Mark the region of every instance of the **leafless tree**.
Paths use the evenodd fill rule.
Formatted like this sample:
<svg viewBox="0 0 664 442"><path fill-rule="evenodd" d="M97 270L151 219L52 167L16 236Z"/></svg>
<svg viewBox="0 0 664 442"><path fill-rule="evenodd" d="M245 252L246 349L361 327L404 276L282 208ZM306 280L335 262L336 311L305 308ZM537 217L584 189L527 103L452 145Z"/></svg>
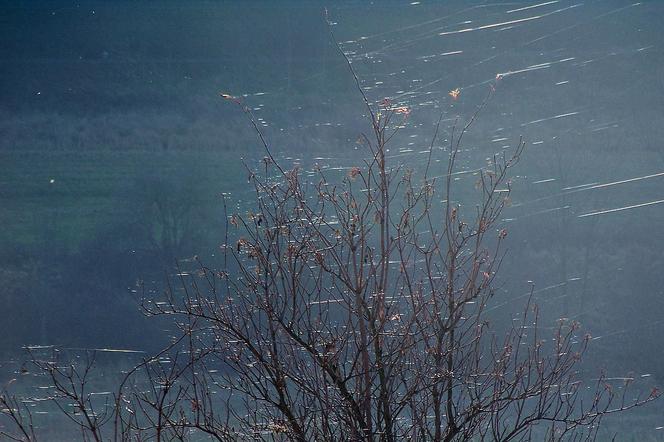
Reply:
<svg viewBox="0 0 664 442"><path fill-rule="evenodd" d="M490 327L487 314L508 235L499 220L511 192L510 172L523 154L524 142L495 156L478 173L476 202L462 206L456 194L455 175L464 137L487 101L480 105L466 123L455 123L442 147L437 140L442 118L437 123L423 170L411 170L400 164L391 164L386 153L411 111L406 105L385 100L373 104L365 94L350 61L346 58L368 116L369 130L360 137L368 156L338 181L323 168L316 168L313 179L300 168L285 169L276 159L248 107L229 93L221 97L240 106L252 123L266 152L261 171L250 170L256 205L247 214L227 214L224 268L214 270L201 264L193 277L181 272L179 284L167 290L165 299L147 301L144 306L150 315L173 315L180 333L169 349L146 360L125 376L109 412L96 412L84 389L86 374L33 359L39 368L49 373L59 395L77 405L76 413L60 407L92 440L102 440L101 427L112 422L114 440L185 440L195 434L217 440L376 441L419 440L448 441L487 440L594 440L603 416L645 404L660 396L658 392L634 398L616 392L604 376L589 386L577 368L588 343L576 324L562 319L552 331L543 331L532 296L508 328ZM3 405L20 428L28 428L9 405ZM444 171L435 170L439 154L443 155Z"/></svg>
<svg viewBox="0 0 664 442"><path fill-rule="evenodd" d="M439 126L435 130L426 165L419 173L388 162L386 151L409 113L407 106L385 100L375 106L366 96L348 58L347 62L369 115L370 131L360 137L369 157L360 165L351 168L339 183L330 178L325 170L317 169L313 182L298 168L286 170L278 164L250 111L240 100L226 93L221 96L239 105L251 120L266 150L263 170L249 175L255 190L256 207L247 214L229 214L228 226L236 235L224 245L228 267L220 272L201 266L200 279L186 282L184 295L171 292L168 300L149 309L152 314L176 314L199 326L182 328L197 348L215 357L225 376L204 376L207 385L221 384L244 403L232 416L243 434L260 439L390 441L409 439L442 441L465 440L594 439L602 416L650 402L659 392L629 402L617 395L602 377L589 393L576 368L590 338L580 337L577 323L562 320L551 334L542 334L537 309L530 301L508 330L498 333L489 327L486 311L493 294L492 286L501 262L507 231L498 224L511 191L509 173L524 152L522 140L509 153L497 154L478 174L479 197L470 209L455 201L454 176L464 137L484 105L464 124L454 126L444 149L435 149ZM448 156L441 180L432 177L435 152Z"/></svg>

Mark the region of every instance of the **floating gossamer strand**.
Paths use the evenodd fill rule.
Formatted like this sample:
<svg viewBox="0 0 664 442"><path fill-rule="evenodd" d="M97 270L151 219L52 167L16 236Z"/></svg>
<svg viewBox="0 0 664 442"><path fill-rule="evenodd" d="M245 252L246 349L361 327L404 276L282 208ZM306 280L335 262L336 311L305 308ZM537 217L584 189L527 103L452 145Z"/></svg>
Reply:
<svg viewBox="0 0 664 442"><path fill-rule="evenodd" d="M592 212L580 215L578 215L578 218L600 215L627 210L648 206L664 203L664 200L658 200L649 202L622 207L618 208L610 209L600 211Z"/></svg>

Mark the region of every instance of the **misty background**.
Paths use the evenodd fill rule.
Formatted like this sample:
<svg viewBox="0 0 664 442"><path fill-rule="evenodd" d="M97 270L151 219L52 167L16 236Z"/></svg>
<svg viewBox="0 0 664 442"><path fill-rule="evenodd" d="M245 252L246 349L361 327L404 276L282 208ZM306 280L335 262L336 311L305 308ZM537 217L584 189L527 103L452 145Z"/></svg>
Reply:
<svg viewBox="0 0 664 442"><path fill-rule="evenodd" d="M611 0L526 2L449 1L420 1L267 1L233 2L118 1L108 2L41 1L5 2L0 7L0 219L0 346L4 367L28 345L155 351L169 341L168 324L145 319L138 308L142 297L160 293L167 279L194 266L194 254L211 266L220 266L218 251L225 235L223 194L231 211L246 211L253 205L244 165L255 168L265 153L247 119L237 107L219 98L220 91L240 97L251 108L282 165L320 166L342 176L366 155L356 140L369 126L353 78L330 34L331 29L355 67L369 100L377 102L386 97L411 109L408 124L391 146L391 161L417 169L424 164L437 119L443 113L441 147L456 121L469 119L497 78L496 91L466 139L458 182L472 185L486 159L522 138L529 144L513 182L512 202L502 221L509 232L508 246L491 312L499 322L518 312L532 284L546 321L574 317L593 338L588 360L591 367L664 381L664 145L664 2ZM459 196L461 203L472 205L472 191ZM333 24L329 29L322 13L327 6ZM448 94L459 87L458 101Z"/></svg>

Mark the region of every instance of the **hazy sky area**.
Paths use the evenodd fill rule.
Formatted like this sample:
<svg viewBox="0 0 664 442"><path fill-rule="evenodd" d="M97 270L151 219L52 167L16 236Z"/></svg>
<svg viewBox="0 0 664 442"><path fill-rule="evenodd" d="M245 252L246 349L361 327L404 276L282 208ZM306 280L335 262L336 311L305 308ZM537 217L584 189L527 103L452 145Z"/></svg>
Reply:
<svg viewBox="0 0 664 442"><path fill-rule="evenodd" d="M491 313L499 323L518 311L532 284L546 325L561 317L575 318L592 337L587 366L613 373L628 373L664 385L664 1L655 0L451 1L67 1L43 1L6 1L0 4L0 156L0 353L0 381L10 377L25 344L153 351L168 341L170 324L145 319L139 310L140 298L162 292L167 279L191 270L195 254L211 266L220 265L218 249L226 234L222 194L232 211L248 211L254 203L244 164L258 168L264 151L249 121L237 106L218 95L223 92L240 98L250 109L283 166L321 167L341 177L368 155L356 140L370 128L361 99L340 48L352 63L369 102L377 104L385 98L410 110L406 126L391 143L389 161L422 171L437 121L442 114L440 139L434 144L441 152L454 126L470 118L493 86L496 90L465 139L458 176L458 203L472 208L476 173L494 155L524 140L528 147L512 179L513 194L501 224L510 232ZM643 412L642 440L660 440L664 435L661 401Z"/></svg>

